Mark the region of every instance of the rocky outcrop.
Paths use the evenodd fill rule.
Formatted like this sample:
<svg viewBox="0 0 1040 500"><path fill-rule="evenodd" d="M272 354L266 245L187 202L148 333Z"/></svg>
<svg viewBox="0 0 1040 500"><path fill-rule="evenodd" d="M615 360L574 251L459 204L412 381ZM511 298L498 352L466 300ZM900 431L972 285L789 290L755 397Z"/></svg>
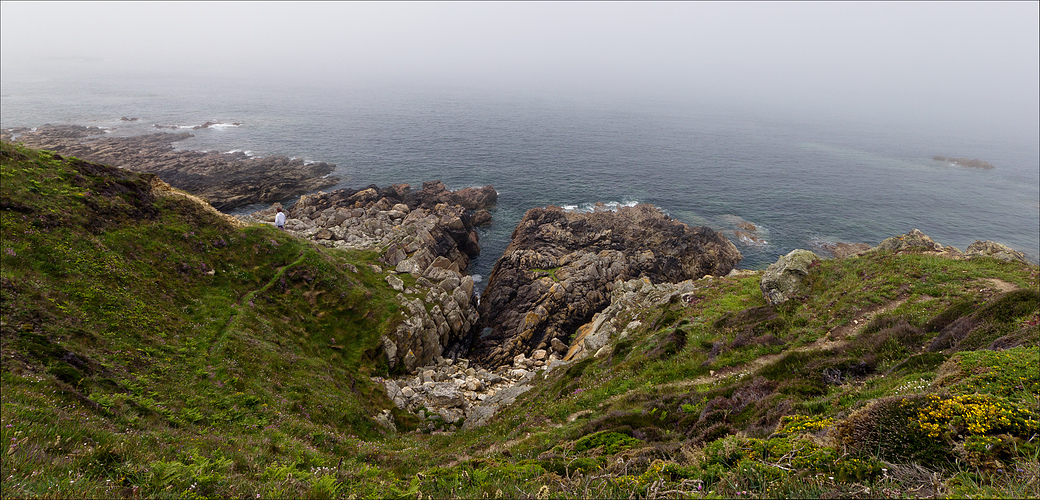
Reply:
<svg viewBox="0 0 1040 500"><path fill-rule="evenodd" d="M647 311L653 311L658 307L680 300L684 303L692 303L696 290L709 285L714 278L710 275L698 280L687 280L677 283L653 283L647 278L643 278L617 282L612 288L609 306L593 316L592 321L582 326L563 356L564 361L571 361L594 355L599 356L609 351L611 345L626 338L629 334L644 325L641 318Z"/></svg>
<svg viewBox="0 0 1040 500"><path fill-rule="evenodd" d="M965 250L965 255L969 257L980 256L986 256L1009 262L1016 261L1024 263L1030 263L1027 257L1024 253L1016 251L1005 245L990 241L982 241L976 240Z"/></svg>
<svg viewBox="0 0 1040 500"><path fill-rule="evenodd" d="M774 263L768 266L760 282L760 288L765 299L770 305L777 305L805 292L804 282L809 273L811 264L820 260L819 256L809 250L797 249L781 257Z"/></svg>
<svg viewBox="0 0 1040 500"><path fill-rule="evenodd" d="M944 246L937 243L918 229L914 228L909 233L885 239L877 246L871 249L871 251L891 251L895 253L924 253L957 255L962 254L959 250L951 246Z"/></svg>
<svg viewBox="0 0 1040 500"><path fill-rule="evenodd" d="M815 244L816 248L825 255L829 255L834 258L838 259L842 259L858 255L871 249L870 245L866 243L827 242L819 242Z"/></svg>
<svg viewBox="0 0 1040 500"><path fill-rule="evenodd" d="M988 162L977 159L957 158L952 158L941 156L933 156L934 160L948 163L956 166L979 169L987 170L995 168L993 165Z"/></svg>
<svg viewBox="0 0 1040 500"><path fill-rule="evenodd" d="M612 211L600 209L590 213L567 212L557 206L529 210L515 230L510 245L496 264L480 303L480 326L473 332L469 357L485 366L505 364L515 356L567 344L578 328L607 306L615 281L645 278L653 282L677 282L709 275L725 275L741 260L741 254L729 240L706 227L693 228L672 219L651 205L637 205Z"/></svg>
<svg viewBox="0 0 1040 500"><path fill-rule="evenodd" d="M70 125L44 125L34 129L17 129L17 140L29 147L49 150L87 160L140 172L154 173L173 186L205 199L217 209L225 210L256 203L272 203L337 184L340 179L331 175L336 165L322 162L310 163L281 156L258 158L249 156L242 152L224 153L175 150L172 143L192 137L190 133L159 133L127 137L106 137L104 128Z"/></svg>
<svg viewBox="0 0 1040 500"><path fill-rule="evenodd" d="M478 321L473 278L465 273L471 259L480 253L479 238L470 220L470 208L444 202L464 200L466 196L448 191L438 182L425 183L422 191L412 192L410 186L402 184L380 189L374 186L358 190L348 189L305 195L289 210L285 230L328 247L376 251L382 254L381 261L389 267L385 279L398 293L397 298L405 317L396 330L381 338L390 366L410 370L430 363L440 355L457 357L462 351L447 352L448 347L464 345L462 341ZM279 205L242 217L246 221L271 223ZM468 206L483 210L493 197L485 195L476 201L470 200ZM465 193L495 191L490 185L480 190L472 189ZM410 275L407 286L402 274Z"/></svg>

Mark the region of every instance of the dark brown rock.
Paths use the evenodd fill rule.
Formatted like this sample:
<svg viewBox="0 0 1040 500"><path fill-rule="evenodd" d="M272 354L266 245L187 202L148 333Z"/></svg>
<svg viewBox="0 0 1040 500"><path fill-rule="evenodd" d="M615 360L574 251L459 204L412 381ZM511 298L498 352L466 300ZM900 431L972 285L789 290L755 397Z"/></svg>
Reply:
<svg viewBox="0 0 1040 500"><path fill-rule="evenodd" d="M651 205L638 205L613 211L601 210L590 213L566 212L557 206L529 210L515 230L512 241L495 266L480 303L481 322L473 333L470 357L487 366L508 363L514 356L552 347L554 337L566 344L578 328L609 304L611 290L616 280L646 278L654 282L675 282L699 278L709 274L720 276L727 274L743 257L729 240L706 227L692 228L667 216Z"/></svg>

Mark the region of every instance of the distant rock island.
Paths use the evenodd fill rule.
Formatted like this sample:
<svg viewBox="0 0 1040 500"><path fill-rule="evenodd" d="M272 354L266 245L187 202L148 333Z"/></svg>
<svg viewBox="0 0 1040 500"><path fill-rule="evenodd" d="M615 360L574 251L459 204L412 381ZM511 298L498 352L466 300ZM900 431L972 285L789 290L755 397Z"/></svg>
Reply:
<svg viewBox="0 0 1040 500"><path fill-rule="evenodd" d="M985 161L976 159L956 158L940 156L933 156L933 159L937 161L947 162L957 166L987 170L995 168L993 165Z"/></svg>

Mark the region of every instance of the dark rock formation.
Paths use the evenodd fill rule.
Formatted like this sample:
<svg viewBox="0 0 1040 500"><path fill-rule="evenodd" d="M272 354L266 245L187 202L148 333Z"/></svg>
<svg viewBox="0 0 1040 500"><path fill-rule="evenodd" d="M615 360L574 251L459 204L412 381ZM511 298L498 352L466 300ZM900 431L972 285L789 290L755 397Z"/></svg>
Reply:
<svg viewBox="0 0 1040 500"><path fill-rule="evenodd" d="M303 160L277 156L261 158L252 158L243 153L223 153L174 150L173 143L193 136L189 133L159 133L127 137L94 137L106 134L102 128L71 125L43 125L32 131L24 131L16 139L28 147L51 150L66 155L140 172L154 173L173 186L208 200L216 209L224 210L255 203L272 203L337 184L340 178L328 175L334 170L334 165L322 162L306 164Z"/></svg>
<svg viewBox="0 0 1040 500"><path fill-rule="evenodd" d="M529 210L515 230L510 245L495 266L480 304L481 324L473 331L470 358L487 366L510 363L514 356L553 347L553 338L566 345L577 329L609 304L611 291L616 280L646 278L654 282L677 282L709 275L724 276L743 258L730 241L706 227L691 228L670 218L651 205L639 205L612 211L600 210L590 213L566 212L557 206Z"/></svg>

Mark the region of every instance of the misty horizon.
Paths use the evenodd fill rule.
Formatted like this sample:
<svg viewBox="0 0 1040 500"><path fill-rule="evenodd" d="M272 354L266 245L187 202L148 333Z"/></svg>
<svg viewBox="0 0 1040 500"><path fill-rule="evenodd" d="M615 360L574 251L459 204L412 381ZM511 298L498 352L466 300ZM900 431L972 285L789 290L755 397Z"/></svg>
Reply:
<svg viewBox="0 0 1040 500"><path fill-rule="evenodd" d="M969 133L1001 133L1026 138L1040 134L1040 10L1036 2L842 3L563 2L537 3L370 3L362 2L70 3L2 2L2 80L3 84L81 78L95 81L181 79L263 86L307 85L344 88L377 88L551 96L563 99L653 100L793 111L808 116L853 119Z"/></svg>

